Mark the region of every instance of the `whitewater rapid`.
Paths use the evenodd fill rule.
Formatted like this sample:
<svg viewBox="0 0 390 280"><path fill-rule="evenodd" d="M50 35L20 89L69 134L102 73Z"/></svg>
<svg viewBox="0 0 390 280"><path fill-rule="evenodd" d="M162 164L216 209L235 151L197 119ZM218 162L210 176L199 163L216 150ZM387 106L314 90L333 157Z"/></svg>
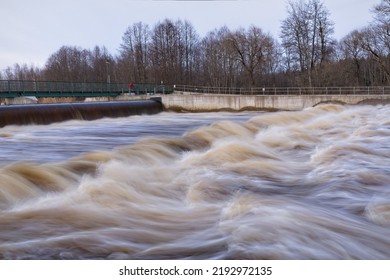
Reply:
<svg viewBox="0 0 390 280"><path fill-rule="evenodd" d="M297 112L217 113L187 114L164 113L156 115L91 121L72 121L47 125L7 126L0 129L0 259L390 259L390 106L346 106L327 104Z"/></svg>

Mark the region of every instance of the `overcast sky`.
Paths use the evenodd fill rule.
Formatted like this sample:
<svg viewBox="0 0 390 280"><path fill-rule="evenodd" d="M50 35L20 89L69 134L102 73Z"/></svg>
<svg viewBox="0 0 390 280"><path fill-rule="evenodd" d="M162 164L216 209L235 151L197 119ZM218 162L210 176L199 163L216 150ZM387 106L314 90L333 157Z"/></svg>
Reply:
<svg viewBox="0 0 390 280"><path fill-rule="evenodd" d="M141 21L152 26L166 18L188 20L192 23L199 34L203 36L214 29L226 25L233 30L239 27L248 27L252 24L262 28L266 32L270 32L274 37L279 37L281 21L286 18L286 6L287 0L249 0L213 1L201 0L195 1L135 0L0 0L0 71L16 63L21 64L25 63L43 67L48 57L64 45L92 48L96 45L107 47L111 54L116 55L124 33L129 25ZM335 38L340 39L354 29L365 26L373 19L370 10L381 0L323 0L331 15L331 19L335 24Z"/></svg>

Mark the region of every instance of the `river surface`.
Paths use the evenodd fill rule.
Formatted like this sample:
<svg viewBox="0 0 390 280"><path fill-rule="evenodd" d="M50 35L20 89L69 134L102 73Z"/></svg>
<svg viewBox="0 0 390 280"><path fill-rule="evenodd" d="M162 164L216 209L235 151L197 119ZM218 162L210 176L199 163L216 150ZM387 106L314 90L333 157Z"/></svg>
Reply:
<svg viewBox="0 0 390 280"><path fill-rule="evenodd" d="M349 107L327 104L297 112L265 112L179 114L172 113L90 121L75 120L47 125L7 126L0 128L0 259L390 259L390 106L361 106Z"/></svg>

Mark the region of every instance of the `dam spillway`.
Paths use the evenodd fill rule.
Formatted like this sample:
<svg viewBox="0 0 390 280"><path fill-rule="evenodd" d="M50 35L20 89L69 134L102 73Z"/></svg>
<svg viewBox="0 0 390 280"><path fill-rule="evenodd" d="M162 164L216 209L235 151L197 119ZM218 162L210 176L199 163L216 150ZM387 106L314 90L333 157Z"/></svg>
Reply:
<svg viewBox="0 0 390 280"><path fill-rule="evenodd" d="M113 118L118 117L124 117L134 115L151 114L155 114L163 111L163 105L157 100L149 100L120 101L106 102L71 103L43 104L0 106L0 127L13 124L16 125L39 124L47 124L74 119L91 120L107 117Z"/></svg>

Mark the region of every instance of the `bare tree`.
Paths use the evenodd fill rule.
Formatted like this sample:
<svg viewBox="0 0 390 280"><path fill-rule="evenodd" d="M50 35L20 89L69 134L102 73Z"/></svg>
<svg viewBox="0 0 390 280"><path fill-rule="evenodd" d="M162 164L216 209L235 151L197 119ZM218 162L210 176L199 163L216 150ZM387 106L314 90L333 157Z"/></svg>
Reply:
<svg viewBox="0 0 390 280"><path fill-rule="evenodd" d="M235 81L239 67L239 64L233 53L229 39L231 31L225 26L208 33L201 43L201 57L203 77L203 83L206 85L219 87L234 86L236 81Z"/></svg>
<svg viewBox="0 0 390 280"><path fill-rule="evenodd" d="M390 0L382 0L381 4L375 6L374 11L374 15L375 19L374 23L364 29L363 28L362 45L363 49L367 51L372 57L380 66L382 70L386 77L387 82L390 82L390 15Z"/></svg>
<svg viewBox="0 0 390 280"><path fill-rule="evenodd" d="M116 63L114 58L103 45L103 47L96 46L92 51L78 47L62 46L58 51L51 55L47 61L43 72L46 80L55 81L82 82L115 82L116 80L114 71L116 67Z"/></svg>
<svg viewBox="0 0 390 280"><path fill-rule="evenodd" d="M390 69L388 63L388 57L387 57L389 53L386 47L386 43L382 40L381 34L381 30L376 26L370 26L362 30L363 37L362 35L362 45L363 49L367 51L371 58L375 60L381 67L385 74L388 80L390 80Z"/></svg>
<svg viewBox="0 0 390 280"><path fill-rule="evenodd" d="M88 55L87 57L88 63L88 68L83 68L87 70L87 81L92 82L111 82L116 80L113 69L115 68L115 61L113 57L109 53L106 47L95 46L92 51L86 51Z"/></svg>
<svg viewBox="0 0 390 280"><path fill-rule="evenodd" d="M350 62L350 66L348 67L348 71L353 71L353 82L350 78L346 82L358 85L362 84L361 83L361 76L362 60L367 57L364 50L362 47L363 38L363 34L358 30L354 30L342 39L340 43L340 47L342 55L342 59L347 62Z"/></svg>
<svg viewBox="0 0 390 280"><path fill-rule="evenodd" d="M227 39L233 52L235 58L241 65L248 76L249 80L248 85L255 86L256 82L262 74L269 74L274 66L274 61L273 55L275 54L274 50L276 46L274 39L269 35L264 34L260 28L253 26L251 26L248 30L242 29L230 34Z"/></svg>
<svg viewBox="0 0 390 280"><path fill-rule="evenodd" d="M26 64L19 65L21 64L16 63L11 67L7 67L2 75L1 71L0 73L0 77L5 79L12 80L40 80L41 78L41 70L33 65L29 66Z"/></svg>
<svg viewBox="0 0 390 280"><path fill-rule="evenodd" d="M171 20L166 19L164 22L159 22L154 28L152 34L150 50L150 54L152 63L153 70L154 82L170 83L173 84L177 82L177 78L176 74L180 66L179 59L179 43L178 39L179 35L179 31L175 25Z"/></svg>
<svg viewBox="0 0 390 280"><path fill-rule="evenodd" d="M333 24L329 18L329 12L320 0L310 0L306 2L302 0L298 2L289 1L287 9L288 15L286 19L282 22L281 31L282 46L284 47L287 58L289 72L297 66L302 73L307 73L307 77L309 86L313 86L313 72L317 65L322 65L329 58L331 51L331 46L334 41L332 35L334 31Z"/></svg>
<svg viewBox="0 0 390 280"><path fill-rule="evenodd" d="M180 73L181 78L182 77L180 82L187 84L195 79L195 71L200 68L198 63L199 59L199 36L196 31L192 24L188 21L178 21L176 24L179 31L179 55L182 72L184 73Z"/></svg>
<svg viewBox="0 0 390 280"><path fill-rule="evenodd" d="M262 47L260 41L263 35L261 29L252 26L248 33L243 29L241 29L232 34L228 37L228 41L235 55L235 59L241 64L244 70L249 76L249 81L252 86L255 84L255 72L263 62L263 56Z"/></svg>
<svg viewBox="0 0 390 280"><path fill-rule="evenodd" d="M390 36L390 0L382 0L382 2L374 7L374 11L373 9L375 20L376 20L378 24L383 25L385 32L388 35L386 36Z"/></svg>
<svg viewBox="0 0 390 280"><path fill-rule="evenodd" d="M139 83L144 83L148 81L149 61L149 50L151 37L151 33L150 29L148 25L141 22L138 22L128 28L122 38L122 43L120 47L120 62L122 66L121 71L125 77L122 77L126 80L130 79Z"/></svg>
<svg viewBox="0 0 390 280"><path fill-rule="evenodd" d="M50 56L46 64L45 69L45 77L47 80L58 81L70 81L75 82L82 81L86 81L86 77L88 65L88 52L78 47L63 46L56 52Z"/></svg>

